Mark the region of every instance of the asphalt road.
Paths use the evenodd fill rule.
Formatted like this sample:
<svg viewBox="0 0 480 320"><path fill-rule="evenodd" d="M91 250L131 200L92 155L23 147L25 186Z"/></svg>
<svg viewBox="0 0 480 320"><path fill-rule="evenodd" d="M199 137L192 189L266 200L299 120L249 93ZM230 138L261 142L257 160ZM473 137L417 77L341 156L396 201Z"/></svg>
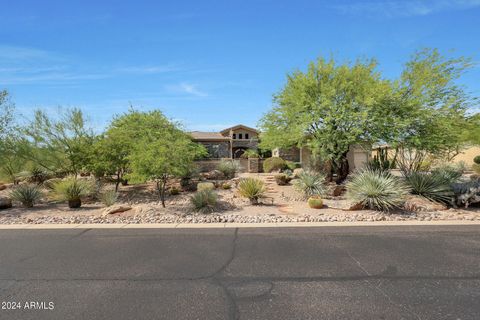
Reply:
<svg viewBox="0 0 480 320"><path fill-rule="evenodd" d="M263 319L288 320L309 319L480 319L480 226L423 227L353 227L225 229L140 229L0 230L0 319L135 319ZM13 303L19 308L11 310Z"/></svg>

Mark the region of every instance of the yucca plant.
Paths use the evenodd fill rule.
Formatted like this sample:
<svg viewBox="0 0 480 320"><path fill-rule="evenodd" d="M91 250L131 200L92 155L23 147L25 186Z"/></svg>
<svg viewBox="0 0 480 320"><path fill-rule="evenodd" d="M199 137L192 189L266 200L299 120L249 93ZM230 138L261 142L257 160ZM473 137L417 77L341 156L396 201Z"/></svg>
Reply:
<svg viewBox="0 0 480 320"><path fill-rule="evenodd" d="M107 207L109 207L116 203L118 199L118 194L114 189L110 189L105 191L100 194L100 199L103 204Z"/></svg>
<svg viewBox="0 0 480 320"><path fill-rule="evenodd" d="M236 173L240 170L239 165L237 162L229 160L222 160L217 167L217 170L221 171L224 174L225 178L230 179L234 178Z"/></svg>
<svg viewBox="0 0 480 320"><path fill-rule="evenodd" d="M448 171L444 171L436 174L434 173L429 174L427 173L413 173L409 175L405 178L407 183L411 188L411 193L422 196L430 200L440 202L447 203L451 201L454 194L451 186L452 180L456 180L455 175L451 175Z"/></svg>
<svg viewBox="0 0 480 320"><path fill-rule="evenodd" d="M23 184L18 186L10 193L10 197L14 200L22 203L23 207L29 208L33 207L37 203L38 203L43 196L43 193L37 185L27 184Z"/></svg>
<svg viewBox="0 0 480 320"><path fill-rule="evenodd" d="M299 174L297 180L295 180L294 185L295 189L304 195L305 198L315 195L321 195L325 193L327 189L325 183L325 176L324 174L311 171L304 171Z"/></svg>
<svg viewBox="0 0 480 320"><path fill-rule="evenodd" d="M69 208L79 208L81 205L81 199L91 194L92 190L94 189L91 182L85 180L81 180L74 177L70 177L54 184L53 189L54 194L57 199L61 201L68 201Z"/></svg>
<svg viewBox="0 0 480 320"><path fill-rule="evenodd" d="M212 190L207 190L204 190L196 192L193 196L191 196L190 200L195 210L196 211L204 213L209 213L214 211L214 208L217 202L217 194Z"/></svg>
<svg viewBox="0 0 480 320"><path fill-rule="evenodd" d="M463 175L464 169L460 166L454 165L450 165L446 165L438 166L431 171L431 175L433 176L437 176L439 181L443 179L445 183L450 184L457 182L461 177Z"/></svg>
<svg viewBox="0 0 480 320"><path fill-rule="evenodd" d="M251 204L255 205L259 204L259 199L265 197L266 189L263 181L255 178L244 178L239 182L238 187L239 194L243 197L250 199Z"/></svg>
<svg viewBox="0 0 480 320"><path fill-rule="evenodd" d="M366 208L375 210L388 211L403 204L404 201L410 190L400 179L387 172L367 169L362 171L357 172L346 185L347 191L347 196L357 204L360 204Z"/></svg>

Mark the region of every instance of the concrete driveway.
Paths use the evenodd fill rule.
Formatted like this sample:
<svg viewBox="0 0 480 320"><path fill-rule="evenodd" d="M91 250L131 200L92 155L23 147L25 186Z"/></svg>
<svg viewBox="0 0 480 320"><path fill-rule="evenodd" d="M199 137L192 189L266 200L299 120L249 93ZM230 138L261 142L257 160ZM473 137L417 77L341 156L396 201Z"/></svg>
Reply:
<svg viewBox="0 0 480 320"><path fill-rule="evenodd" d="M347 227L228 229L131 229L0 230L0 293L2 304L0 319L210 319L273 319L277 320L318 319L480 319L480 226L404 226L400 227ZM12 311L12 303L21 307Z"/></svg>

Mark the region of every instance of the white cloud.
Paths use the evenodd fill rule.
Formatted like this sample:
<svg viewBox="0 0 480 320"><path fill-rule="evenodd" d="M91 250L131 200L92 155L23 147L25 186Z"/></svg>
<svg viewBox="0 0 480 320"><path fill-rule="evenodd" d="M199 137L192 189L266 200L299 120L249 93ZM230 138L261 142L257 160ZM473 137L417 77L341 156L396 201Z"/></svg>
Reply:
<svg viewBox="0 0 480 320"><path fill-rule="evenodd" d="M117 68L116 71L123 73L140 74L155 74L172 72L181 70L178 66L172 65L164 65L162 66L134 66Z"/></svg>
<svg viewBox="0 0 480 320"><path fill-rule="evenodd" d="M5 85L21 84L36 83L45 83L49 84L63 82L70 82L80 80L92 80L108 78L110 76L107 74L89 74L67 73L52 73L48 72L43 74L31 75L0 75L0 84Z"/></svg>
<svg viewBox="0 0 480 320"><path fill-rule="evenodd" d="M209 95L206 92L202 91L195 84L185 83L186 82L175 85L171 85L166 87L167 90L173 93L181 93L191 95L197 97L205 97Z"/></svg>
<svg viewBox="0 0 480 320"><path fill-rule="evenodd" d="M13 46L5 45L0 45L0 61L5 60L22 60L43 59L48 58L52 55L48 52L40 49L28 47Z"/></svg>
<svg viewBox="0 0 480 320"><path fill-rule="evenodd" d="M335 9L345 14L394 17L423 16L443 11L454 10L463 10L480 6L480 0L427 0L423 1L419 0L407 0L403 1L374 1L338 4L331 6Z"/></svg>

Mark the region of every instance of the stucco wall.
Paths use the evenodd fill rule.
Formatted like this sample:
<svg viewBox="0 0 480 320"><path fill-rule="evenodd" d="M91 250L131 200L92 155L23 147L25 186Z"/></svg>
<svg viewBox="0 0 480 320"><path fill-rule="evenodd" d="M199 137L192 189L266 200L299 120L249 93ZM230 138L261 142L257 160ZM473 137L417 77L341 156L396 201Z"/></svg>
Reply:
<svg viewBox="0 0 480 320"><path fill-rule="evenodd" d="M349 164L349 168L350 172L363 168L367 165L368 161L370 161L371 157L371 151L368 145L356 145L352 146L347 154L347 159ZM301 152L301 161L302 167L312 167L316 165L312 161L311 152L308 148L305 147L298 151L299 156Z"/></svg>
<svg viewBox="0 0 480 320"><path fill-rule="evenodd" d="M474 157L480 155L480 146L474 146L466 149L461 153L454 158L453 162L457 162L464 161L469 167L474 163L473 160Z"/></svg>

